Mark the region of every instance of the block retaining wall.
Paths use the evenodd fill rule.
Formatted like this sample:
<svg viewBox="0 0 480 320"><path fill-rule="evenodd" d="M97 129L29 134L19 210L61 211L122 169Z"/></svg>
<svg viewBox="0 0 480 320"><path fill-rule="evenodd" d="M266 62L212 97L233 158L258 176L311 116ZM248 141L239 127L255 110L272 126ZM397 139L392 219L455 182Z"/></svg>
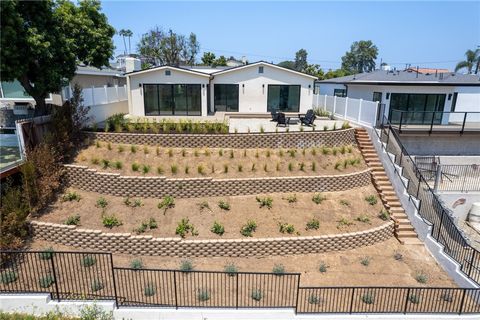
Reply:
<svg viewBox="0 0 480 320"><path fill-rule="evenodd" d="M248 133L226 134L157 134L123 133L85 132L83 133L92 139L96 139L107 142L124 144L154 145L163 147L196 148L206 147L215 148L298 148L320 146L336 146L352 144L356 144L354 133L354 128L331 131L315 131L271 133Z"/></svg>
<svg viewBox="0 0 480 320"><path fill-rule="evenodd" d="M90 169L86 166L70 165L65 165L67 185L83 190L116 196L127 197L143 197L158 198L168 195L180 198L190 198L201 197L251 195L274 192L322 192L341 191L369 185L371 181L370 169L353 173L341 175L307 176L291 177L252 178L232 179L214 179L210 177L200 178L174 179L158 176L153 177L133 176L122 176L117 173L111 173L99 172L95 169Z"/></svg>
<svg viewBox="0 0 480 320"><path fill-rule="evenodd" d="M393 236L394 222L390 221L380 226L365 231L341 234L304 237L256 238L240 239L199 240L183 240L179 238L155 238L151 236L139 236L128 233L105 233L100 230L89 230L58 224L33 221L31 223L35 238L73 247L89 250L104 251L123 254L180 257L213 257L217 256L230 257L240 257L321 253L325 252L347 250L370 245L387 240Z"/></svg>

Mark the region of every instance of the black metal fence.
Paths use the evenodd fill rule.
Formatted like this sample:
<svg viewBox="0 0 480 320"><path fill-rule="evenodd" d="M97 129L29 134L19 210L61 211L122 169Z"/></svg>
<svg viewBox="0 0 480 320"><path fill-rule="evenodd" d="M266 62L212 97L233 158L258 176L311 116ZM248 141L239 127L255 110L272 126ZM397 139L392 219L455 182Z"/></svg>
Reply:
<svg viewBox="0 0 480 320"><path fill-rule="evenodd" d="M443 251L460 264L461 270L472 280L480 284L480 253L474 248L468 244L462 233L455 224L452 217L449 214L433 191L424 177L421 170L416 166L415 162L401 143L399 136L387 119L384 120L379 133L375 130L383 144L382 144L386 151L395 156L392 162L402 168L401 173L394 169L400 176L400 174L408 180L404 185L411 199L412 197L420 201L418 202L412 201L421 216L426 223L432 226L432 237L444 247Z"/></svg>
<svg viewBox="0 0 480 320"><path fill-rule="evenodd" d="M115 300L118 307L168 307L173 308L194 307L225 308L293 308L300 313L480 313L480 289L447 288L391 287L300 287L300 274L296 273L275 274L271 273L188 271L152 269L138 269L114 267L111 253L77 252L56 252L44 251L26 252L0 251L1 264L0 277L0 293L50 293L53 298L59 300L82 300L86 299L105 300Z"/></svg>
<svg viewBox="0 0 480 320"><path fill-rule="evenodd" d="M434 186L434 189L440 191L456 191L461 192L476 191L480 191L480 165L474 164L469 165L438 165L437 172L435 173L439 175Z"/></svg>

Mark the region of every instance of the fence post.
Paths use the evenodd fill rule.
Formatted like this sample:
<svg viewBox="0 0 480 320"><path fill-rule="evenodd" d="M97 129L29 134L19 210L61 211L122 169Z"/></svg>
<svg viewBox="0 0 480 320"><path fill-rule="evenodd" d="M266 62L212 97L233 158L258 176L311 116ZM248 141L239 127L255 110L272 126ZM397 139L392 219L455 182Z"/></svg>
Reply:
<svg viewBox="0 0 480 320"><path fill-rule="evenodd" d="M324 107L326 111L327 109L327 96L325 93L324 98Z"/></svg>
<svg viewBox="0 0 480 320"><path fill-rule="evenodd" d="M300 289L300 275L297 275L297 293L295 305L295 313L297 313L299 297Z"/></svg>
<svg viewBox="0 0 480 320"><path fill-rule="evenodd" d="M92 101L92 106L95 106L95 98L94 87L93 85L91 89Z"/></svg>
<svg viewBox="0 0 480 320"><path fill-rule="evenodd" d="M459 312L459 314L462 314L464 305L464 302L467 288L466 290L464 287L461 301Z"/></svg>
<svg viewBox="0 0 480 320"><path fill-rule="evenodd" d="M438 187L440 182L442 172L441 165L438 165L437 167L435 180L434 187L434 192L436 193L438 191Z"/></svg>
<svg viewBox="0 0 480 320"><path fill-rule="evenodd" d="M358 117L358 121L360 124L361 118L362 104L363 100L364 99L359 99L359 104ZM372 125L373 127L373 124Z"/></svg>
<svg viewBox="0 0 480 320"><path fill-rule="evenodd" d="M237 271L236 276L236 309L238 309L239 301L239 274Z"/></svg>
<svg viewBox="0 0 480 320"><path fill-rule="evenodd" d="M174 279L174 287L175 303L175 308L178 309L177 291L177 286L176 275L176 271L173 271Z"/></svg>
<svg viewBox="0 0 480 320"><path fill-rule="evenodd" d="M119 96L119 94L118 85L115 85L117 100L118 101L120 101Z"/></svg>
<svg viewBox="0 0 480 320"><path fill-rule="evenodd" d="M430 126L429 134L431 134L433 130L433 126L436 112L434 111L433 110L432 118Z"/></svg>
<svg viewBox="0 0 480 320"><path fill-rule="evenodd" d="M335 115L336 111L336 98L338 97L334 96L333 109L333 115Z"/></svg>
<svg viewBox="0 0 480 320"><path fill-rule="evenodd" d="M55 253L51 253L51 264L54 280L55 288L56 292L57 300L60 301L60 297L59 293L57 277L56 272L54 260L56 255Z"/></svg>
<svg viewBox="0 0 480 320"><path fill-rule="evenodd" d="M350 306L350 314L352 314L353 310L353 305L354 297L355 287L352 287L351 301Z"/></svg>
<svg viewBox="0 0 480 320"><path fill-rule="evenodd" d="M468 114L469 113L465 112L463 122L462 124L462 128L460 134L463 135L465 126L466 120Z"/></svg>
<svg viewBox="0 0 480 320"><path fill-rule="evenodd" d="M399 129L399 133L403 132L402 131L401 129L402 127L403 115L403 111L401 111L400 114L400 118Z"/></svg>
<svg viewBox="0 0 480 320"><path fill-rule="evenodd" d="M407 291L407 293L405 301L404 310L404 314L406 314L407 310L408 303L410 294L410 288L408 288Z"/></svg>
<svg viewBox="0 0 480 320"><path fill-rule="evenodd" d="M445 211L442 210L442 213L440 221L438 228L437 234L437 238L434 237L435 240L439 241L441 228L445 214Z"/></svg>
<svg viewBox="0 0 480 320"><path fill-rule="evenodd" d="M115 272L113 264L113 260L112 253L109 254L111 269L112 275L113 285L115 300L115 304L117 309L119 308L118 301L117 291L116 287L116 283Z"/></svg>
<svg viewBox="0 0 480 320"><path fill-rule="evenodd" d="M348 103L348 97L345 97L345 106L344 115L344 119L348 118L347 117Z"/></svg>
<svg viewBox="0 0 480 320"><path fill-rule="evenodd" d="M474 261L475 256L476 252L477 251L473 248L472 247L473 253L472 251L472 256L469 267L468 275L471 279L472 278L471 276L471 272Z"/></svg>

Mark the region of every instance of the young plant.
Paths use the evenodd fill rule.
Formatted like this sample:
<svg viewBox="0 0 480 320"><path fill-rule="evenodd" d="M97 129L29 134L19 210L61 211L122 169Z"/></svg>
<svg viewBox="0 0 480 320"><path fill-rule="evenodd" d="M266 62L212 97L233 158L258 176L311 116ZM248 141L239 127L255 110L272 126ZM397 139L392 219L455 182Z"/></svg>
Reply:
<svg viewBox="0 0 480 320"><path fill-rule="evenodd" d="M144 175L150 172L151 168L150 165L143 165L142 167L142 171Z"/></svg>
<svg viewBox="0 0 480 320"><path fill-rule="evenodd" d="M297 150L293 149L289 149L291 150L288 150L288 152L291 158L295 158L295 157Z"/></svg>
<svg viewBox="0 0 480 320"><path fill-rule="evenodd" d="M315 305L320 303L320 299L317 295L311 294L310 294L308 298L308 303L311 304L315 304Z"/></svg>
<svg viewBox="0 0 480 320"><path fill-rule="evenodd" d="M177 175L178 170L178 166L176 164L172 164L170 170L171 168L171 173L175 175L176 173Z"/></svg>
<svg viewBox="0 0 480 320"><path fill-rule="evenodd" d="M411 293L413 294L410 294L408 298L410 302L410 303L415 304L419 304L420 302L420 297L418 295Z"/></svg>
<svg viewBox="0 0 480 320"><path fill-rule="evenodd" d="M328 155L331 151L330 149L324 146L321 148L321 151L323 155Z"/></svg>
<svg viewBox="0 0 480 320"><path fill-rule="evenodd" d="M115 161L113 164L114 168L118 170L122 169L123 168L123 164L122 161Z"/></svg>
<svg viewBox="0 0 480 320"><path fill-rule="evenodd" d="M225 265L224 270L224 272L228 274L230 276L234 276L237 272L238 274L238 269L236 265L232 263Z"/></svg>
<svg viewBox="0 0 480 320"><path fill-rule="evenodd" d="M224 234L225 230L223 225L216 221L215 221L211 229L210 229L212 233L214 233L221 236Z"/></svg>
<svg viewBox="0 0 480 320"><path fill-rule="evenodd" d="M54 254L54 249L52 247L48 247L43 250L38 255L41 260L51 260L53 257L55 253Z"/></svg>
<svg viewBox="0 0 480 320"><path fill-rule="evenodd" d="M199 156L199 152L196 148L194 151L194 156L197 157Z"/></svg>
<svg viewBox="0 0 480 320"><path fill-rule="evenodd" d="M146 222L141 222L140 226L134 229L133 231L137 234L141 234L145 232L148 228L148 223Z"/></svg>
<svg viewBox="0 0 480 320"><path fill-rule="evenodd" d="M74 191L70 191L72 192L67 192L67 193L63 195L62 199L64 202L69 201L67 202L75 201L79 202L81 198L81 196L77 193Z"/></svg>
<svg viewBox="0 0 480 320"><path fill-rule="evenodd" d="M91 163L94 165L98 165L100 161L98 158L94 157L91 159Z"/></svg>
<svg viewBox="0 0 480 320"><path fill-rule="evenodd" d="M295 228L292 224L278 222L279 230L282 233L286 233L291 234L295 233Z"/></svg>
<svg viewBox="0 0 480 320"><path fill-rule="evenodd" d="M343 206L350 207L350 202L347 200L342 199L338 202Z"/></svg>
<svg viewBox="0 0 480 320"><path fill-rule="evenodd" d="M277 172L280 171L280 164L278 161L276 164L276 170Z"/></svg>
<svg viewBox="0 0 480 320"><path fill-rule="evenodd" d="M220 200L218 203L218 207L223 210L228 211L230 210L230 204L227 202L223 200Z"/></svg>
<svg viewBox="0 0 480 320"><path fill-rule="evenodd" d="M240 163L237 168L238 172L242 172L243 171L243 167Z"/></svg>
<svg viewBox="0 0 480 320"><path fill-rule="evenodd" d="M270 197L265 197L261 198L257 196L256 199L256 200L259 204L260 209L261 208L265 207L269 209L271 209L273 205L273 199Z"/></svg>
<svg viewBox="0 0 480 320"><path fill-rule="evenodd" d="M248 220L246 224L242 226L240 232L243 236L248 237L252 237L254 231L255 233L257 226L257 225L255 221L251 220Z"/></svg>
<svg viewBox="0 0 480 320"><path fill-rule="evenodd" d="M167 153L168 153L168 155L170 158L173 157L173 150L171 149L169 149Z"/></svg>
<svg viewBox="0 0 480 320"><path fill-rule="evenodd" d="M147 146L143 146L144 155L145 154L149 154L150 151L148 147Z"/></svg>
<svg viewBox="0 0 480 320"><path fill-rule="evenodd" d="M415 280L419 283L424 284L428 282L428 277L425 273L421 272L417 272L415 276Z"/></svg>
<svg viewBox="0 0 480 320"><path fill-rule="evenodd" d="M180 271L185 272L190 272L194 270L194 266L192 261L190 260L182 260L180 264Z"/></svg>
<svg viewBox="0 0 480 320"><path fill-rule="evenodd" d="M141 259L137 258L133 259L130 263L130 268L138 270L138 269L142 269L144 267L143 262Z"/></svg>
<svg viewBox="0 0 480 320"><path fill-rule="evenodd" d="M96 203L96 207L105 210L108 205L108 201L103 197L101 197L97 199Z"/></svg>
<svg viewBox="0 0 480 320"><path fill-rule="evenodd" d="M296 203L298 200L296 196L296 194L293 194L288 196L284 199L289 203Z"/></svg>
<svg viewBox="0 0 480 320"><path fill-rule="evenodd" d="M0 273L0 283L4 284L5 285L16 281L18 277L17 273L15 271L9 270L7 270Z"/></svg>
<svg viewBox="0 0 480 320"><path fill-rule="evenodd" d="M164 196L164 197L160 203L156 206L160 209L163 209L163 214L165 215L167 210L172 208L175 207L175 201L174 197L167 195L168 196Z"/></svg>
<svg viewBox="0 0 480 320"><path fill-rule="evenodd" d="M130 152L132 153L136 153L137 151L137 147L135 145L131 145L130 148Z"/></svg>
<svg viewBox="0 0 480 320"><path fill-rule="evenodd" d="M378 201L376 196L374 195L370 195L366 197L365 196L365 201L367 201L370 205L374 206Z"/></svg>
<svg viewBox="0 0 480 320"><path fill-rule="evenodd" d="M157 169L157 174L161 175L164 174L164 170L162 166L158 166Z"/></svg>
<svg viewBox="0 0 480 320"><path fill-rule="evenodd" d="M224 170L223 171L225 174L228 173L229 169L228 165L226 164L223 165Z"/></svg>
<svg viewBox="0 0 480 320"><path fill-rule="evenodd" d="M190 166L186 165L184 170L185 174L189 174L189 167Z"/></svg>
<svg viewBox="0 0 480 320"><path fill-rule="evenodd" d="M358 221L364 223L370 223L370 219L367 215L363 214L359 216L355 219Z"/></svg>
<svg viewBox="0 0 480 320"><path fill-rule="evenodd" d="M389 212L385 209L382 209L379 214L378 216L381 220L386 221L390 220L390 216Z"/></svg>
<svg viewBox="0 0 480 320"><path fill-rule="evenodd" d="M192 236L194 236L198 235L198 231L197 233L193 225L193 224L190 223L188 218L182 218L180 222L177 224L176 233L178 235L182 238L186 238L184 237L190 232Z"/></svg>
<svg viewBox="0 0 480 320"><path fill-rule="evenodd" d="M316 170L316 162L312 162L311 169L314 173Z"/></svg>
<svg viewBox="0 0 480 320"><path fill-rule="evenodd" d="M230 151L230 158L233 159L234 157L234 153L233 149L231 150Z"/></svg>
<svg viewBox="0 0 480 320"><path fill-rule="evenodd" d="M293 171L293 163L289 162L288 167L288 169L290 172Z"/></svg>
<svg viewBox="0 0 480 320"><path fill-rule="evenodd" d="M82 266L87 268L92 266L96 264L97 261L95 256L88 254L89 255L85 255L82 260Z"/></svg>
<svg viewBox="0 0 480 320"><path fill-rule="evenodd" d="M150 297L155 295L156 293L156 288L155 284L151 283L147 283L145 287L144 288L144 294L146 297Z"/></svg>
<svg viewBox="0 0 480 320"><path fill-rule="evenodd" d="M255 301L260 301L263 297L263 292L259 289L252 289L250 297Z"/></svg>
<svg viewBox="0 0 480 320"><path fill-rule="evenodd" d="M341 161L337 161L334 166L335 170L339 170L342 164L342 162Z"/></svg>
<svg viewBox="0 0 480 320"><path fill-rule="evenodd" d="M275 264L273 268L272 269L272 273L276 274L277 275L282 275L286 273L284 265L280 264Z"/></svg>
<svg viewBox="0 0 480 320"><path fill-rule="evenodd" d="M218 154L221 158L223 155L223 149L219 149Z"/></svg>
<svg viewBox="0 0 480 320"><path fill-rule="evenodd" d="M314 218L310 220L306 223L306 230L318 230L320 225L319 220Z"/></svg>
<svg viewBox="0 0 480 320"><path fill-rule="evenodd" d="M203 201L199 203L198 204L200 211L202 211L207 210L212 211L207 201Z"/></svg>
<svg viewBox="0 0 480 320"><path fill-rule="evenodd" d="M159 156L161 155L161 150L159 146L156 146L155 152L156 150L156 155Z"/></svg>
<svg viewBox="0 0 480 320"><path fill-rule="evenodd" d="M312 200L316 205L321 204L325 199L326 201L326 196L325 196L320 193L317 193L312 196Z"/></svg>
<svg viewBox="0 0 480 320"><path fill-rule="evenodd" d="M339 224L337 224L337 228L339 229L343 227L347 227L353 225L353 223L349 221L349 220L345 218L342 218L336 222Z"/></svg>
<svg viewBox="0 0 480 320"><path fill-rule="evenodd" d="M197 169L198 174L203 175L205 175L205 169L203 165L199 165L198 164Z"/></svg>
<svg viewBox="0 0 480 320"><path fill-rule="evenodd" d="M104 286L103 282L99 279L94 279L91 284L91 288L93 292L96 292L101 290L105 287Z"/></svg>
<svg viewBox="0 0 480 320"><path fill-rule="evenodd" d="M154 229L158 228L158 225L155 219L154 218L150 218L148 222L148 226L150 229Z"/></svg>
<svg viewBox="0 0 480 320"><path fill-rule="evenodd" d="M135 163L132 163L131 167L132 171L137 172L139 171L140 165L134 162Z"/></svg>
<svg viewBox="0 0 480 320"><path fill-rule="evenodd" d="M107 228L112 229L113 227L117 227L122 225L122 222L113 214L109 215L103 215L102 220L102 224Z"/></svg>
<svg viewBox="0 0 480 320"><path fill-rule="evenodd" d="M369 305L374 303L375 298L373 293L369 292L366 292L366 293L362 295L362 302Z"/></svg>
<svg viewBox="0 0 480 320"><path fill-rule="evenodd" d="M197 294L197 299L202 302L208 301L210 298L210 292L206 289L198 289Z"/></svg>
<svg viewBox="0 0 480 320"><path fill-rule="evenodd" d="M254 162L251 167L251 171L254 172L256 171L256 166Z"/></svg>
<svg viewBox="0 0 480 320"><path fill-rule="evenodd" d="M360 263L364 266L369 266L370 262L371 262L371 258L367 256L363 257L362 257L360 261Z"/></svg>
<svg viewBox="0 0 480 320"><path fill-rule="evenodd" d="M101 162L102 168L105 169L109 168L110 166L110 160L104 159L102 159Z"/></svg>
<svg viewBox="0 0 480 320"><path fill-rule="evenodd" d="M47 274L39 279L39 286L42 288L48 288L53 284L56 282L51 274Z"/></svg>
<svg viewBox="0 0 480 320"><path fill-rule="evenodd" d="M72 215L68 217L67 218L65 222L66 225L79 225L80 221L80 215L76 214L77 215Z"/></svg>
<svg viewBox="0 0 480 320"><path fill-rule="evenodd" d="M403 255L399 252L396 251L393 256L396 261L402 261L403 259Z"/></svg>
<svg viewBox="0 0 480 320"><path fill-rule="evenodd" d="M328 271L326 270L330 267L324 262L321 262L319 266L319 272L324 273Z"/></svg>
<svg viewBox="0 0 480 320"><path fill-rule="evenodd" d="M299 170L303 172L305 171L305 163L303 162L302 161L299 165Z"/></svg>

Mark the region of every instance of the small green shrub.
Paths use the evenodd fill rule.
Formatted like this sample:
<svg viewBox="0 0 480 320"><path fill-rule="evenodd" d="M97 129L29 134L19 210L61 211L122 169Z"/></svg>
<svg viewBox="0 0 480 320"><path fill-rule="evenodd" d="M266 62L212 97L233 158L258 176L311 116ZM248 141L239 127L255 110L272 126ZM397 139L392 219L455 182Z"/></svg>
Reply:
<svg viewBox="0 0 480 320"><path fill-rule="evenodd" d="M135 163L132 163L131 167L132 171L137 172L139 171L140 167L140 165L139 164L134 162Z"/></svg>
<svg viewBox="0 0 480 320"><path fill-rule="evenodd" d="M265 197L261 198L257 196L256 199L257 203L259 203L259 207L261 208L266 207L269 209L271 209L273 205L273 199L270 197Z"/></svg>
<svg viewBox="0 0 480 320"><path fill-rule="evenodd" d="M254 172L256 171L256 165L254 162L251 167L251 171Z"/></svg>
<svg viewBox="0 0 480 320"><path fill-rule="evenodd" d="M293 149L291 149L287 151L291 158L295 158L295 156L297 152L297 150Z"/></svg>
<svg viewBox="0 0 480 320"><path fill-rule="evenodd" d="M225 265L224 270L229 276L234 276L237 272L238 274L238 269L236 265L232 263L230 264Z"/></svg>
<svg viewBox="0 0 480 320"><path fill-rule="evenodd" d="M369 266L370 262L371 262L371 258L367 256L363 257L362 257L360 261L360 263L364 266Z"/></svg>
<svg viewBox="0 0 480 320"><path fill-rule="evenodd" d="M178 170L178 166L176 164L172 164L174 165L171 165L171 173L175 175L176 173L177 175Z"/></svg>
<svg viewBox="0 0 480 320"><path fill-rule="evenodd" d="M326 201L326 197L324 196L320 193L317 193L313 195L312 200L316 205L321 204L325 199Z"/></svg>
<svg viewBox="0 0 480 320"><path fill-rule="evenodd" d="M280 171L280 164L278 161L276 164L276 170L277 172Z"/></svg>
<svg viewBox="0 0 480 320"><path fill-rule="evenodd" d="M143 174L145 174L149 173L151 169L150 165L144 165L143 164L142 169Z"/></svg>
<svg viewBox="0 0 480 320"><path fill-rule="evenodd" d="M202 211L207 210L212 211L207 201L203 201L199 203L198 204L200 211Z"/></svg>
<svg viewBox="0 0 480 320"><path fill-rule="evenodd" d="M252 289L251 294L251 298L256 301L260 301L263 297L263 292L259 289Z"/></svg>
<svg viewBox="0 0 480 320"><path fill-rule="evenodd" d="M216 221L215 221L211 229L210 229L212 233L214 233L221 236L222 235L224 234L225 230L223 225Z"/></svg>
<svg viewBox="0 0 480 320"><path fill-rule="evenodd" d="M308 303L311 304L319 304L320 300L321 299L317 296L313 294L310 294L308 298Z"/></svg>
<svg viewBox="0 0 480 320"><path fill-rule="evenodd" d="M281 148L279 151L279 157L283 157L284 156L284 152Z"/></svg>
<svg viewBox="0 0 480 320"><path fill-rule="evenodd" d="M237 168L238 172L242 172L243 171L243 167L240 163Z"/></svg>
<svg viewBox="0 0 480 320"><path fill-rule="evenodd" d="M223 165L224 170L223 171L225 174L228 173L229 169L228 165L226 164Z"/></svg>
<svg viewBox="0 0 480 320"><path fill-rule="evenodd" d="M150 229L154 229L158 228L158 225L155 219L154 218L150 218L148 222L148 226Z"/></svg>
<svg viewBox="0 0 480 320"><path fill-rule="evenodd" d="M374 195L370 195L366 197L365 196L365 201L371 205L374 206L378 201L376 196Z"/></svg>
<svg viewBox="0 0 480 320"><path fill-rule="evenodd" d="M295 233L295 228L292 224L278 222L279 230L282 233L286 233L291 234Z"/></svg>
<svg viewBox="0 0 480 320"><path fill-rule="evenodd" d="M420 283L424 284L428 282L428 277L425 273L421 272L417 272L417 274L415 276L415 280Z"/></svg>
<svg viewBox="0 0 480 320"><path fill-rule="evenodd" d="M156 288L155 284L152 283L148 283L144 288L144 294L146 297L150 297L155 295L156 293Z"/></svg>
<svg viewBox="0 0 480 320"><path fill-rule="evenodd" d="M341 128L343 129L347 129L351 128L351 127L348 121L347 121L343 122L343 123Z"/></svg>
<svg viewBox="0 0 480 320"><path fill-rule="evenodd" d="M292 194L294 195L290 195L285 198L285 200L289 203L296 203L298 201L296 195L297 194Z"/></svg>
<svg viewBox="0 0 480 320"><path fill-rule="evenodd" d="M272 269L272 273L276 274L277 275L282 275L286 273L284 265L280 264L275 264L273 268Z"/></svg>
<svg viewBox="0 0 480 320"><path fill-rule="evenodd" d="M203 165L199 165L198 164L197 169L198 174L203 175L205 174L205 169Z"/></svg>
<svg viewBox="0 0 480 320"><path fill-rule="evenodd" d="M326 264L327 263L321 262L319 266L319 271L322 273L324 273L328 271L326 270L330 267Z"/></svg>
<svg viewBox="0 0 480 320"><path fill-rule="evenodd" d="M96 207L98 208L105 209L108 205L108 201L103 197L101 197L97 199L96 203Z"/></svg>
<svg viewBox="0 0 480 320"><path fill-rule="evenodd" d="M318 219L314 219L314 218L310 220L306 223L306 230L318 230L320 225L320 223Z"/></svg>
<svg viewBox="0 0 480 320"><path fill-rule="evenodd" d="M196 148L194 151L194 156L197 157L199 156L199 152Z"/></svg>
<svg viewBox="0 0 480 320"><path fill-rule="evenodd" d="M169 149L167 153L170 158L173 157L173 150L171 149Z"/></svg>
<svg viewBox="0 0 480 320"><path fill-rule="evenodd" d="M342 218L336 222L339 224L337 224L337 228L346 227L353 225L353 223L346 218Z"/></svg>
<svg viewBox="0 0 480 320"><path fill-rule="evenodd" d="M51 274L47 274L39 279L39 286L42 288L49 288L55 281L52 275Z"/></svg>
<svg viewBox="0 0 480 320"><path fill-rule="evenodd" d="M167 210L172 208L175 207L175 202L174 197L167 195L169 196L165 196L162 200L157 206L159 209L163 209L163 214L165 215Z"/></svg>
<svg viewBox="0 0 480 320"><path fill-rule="evenodd" d="M43 260L49 260L53 258L54 254L54 249L51 247L47 247L38 254L40 259Z"/></svg>
<svg viewBox="0 0 480 320"><path fill-rule="evenodd" d="M311 169L311 170L315 172L316 170L316 162L312 162Z"/></svg>
<svg viewBox="0 0 480 320"><path fill-rule="evenodd" d="M110 166L110 160L104 159L102 159L101 162L102 168L105 169L109 168Z"/></svg>
<svg viewBox="0 0 480 320"><path fill-rule="evenodd" d="M148 222L141 222L140 226L136 228L135 227L133 231L138 234L141 234L145 232L148 228Z"/></svg>
<svg viewBox="0 0 480 320"><path fill-rule="evenodd" d="M221 158L223 155L223 149L219 149L218 152L218 154Z"/></svg>
<svg viewBox="0 0 480 320"><path fill-rule="evenodd" d="M337 161L334 166L335 170L339 170L339 169L342 164L342 162L338 161Z"/></svg>
<svg viewBox="0 0 480 320"><path fill-rule="evenodd" d="M364 223L370 223L370 218L366 215L364 214L359 216L355 219L358 221Z"/></svg>
<svg viewBox="0 0 480 320"><path fill-rule="evenodd" d="M244 236L248 237L252 237L254 231L255 233L257 226L257 225L255 221L251 220L248 220L246 224L241 227L240 233Z"/></svg>
<svg viewBox="0 0 480 320"><path fill-rule="evenodd" d="M75 226L79 224L80 222L80 215L76 214L77 215L72 215L68 217L67 218L65 222L66 225L75 225Z"/></svg>
<svg viewBox="0 0 480 320"><path fill-rule="evenodd" d="M322 145L321 151L323 155L327 155L330 154L331 150L330 148L323 146Z"/></svg>
<svg viewBox="0 0 480 320"><path fill-rule="evenodd" d="M366 293L362 295L362 302L366 304L373 304L375 299L374 294L370 292L366 292Z"/></svg>
<svg viewBox="0 0 480 320"><path fill-rule="evenodd" d="M156 150L155 148L156 152L156 155L159 156L160 156L161 152L161 150L159 146L156 146Z"/></svg>
<svg viewBox="0 0 480 320"><path fill-rule="evenodd" d="M63 195L62 200L65 202L75 201L79 202L81 200L81 196L77 193L73 191L71 192L67 192L67 193Z"/></svg>
<svg viewBox="0 0 480 320"><path fill-rule="evenodd" d="M96 140L95 143L96 148L101 148L101 144L100 141Z"/></svg>
<svg viewBox="0 0 480 320"><path fill-rule="evenodd" d="M305 163L303 162L302 161L299 165L299 170L303 172L305 171Z"/></svg>
<svg viewBox="0 0 480 320"><path fill-rule="evenodd" d="M350 203L348 200L343 200L343 199L339 201L340 204L347 207L350 207L351 204Z"/></svg>
<svg viewBox="0 0 480 320"><path fill-rule="evenodd" d="M91 288L93 292L96 292L102 290L104 287L104 285L101 279L94 279L91 284Z"/></svg>
<svg viewBox="0 0 480 320"><path fill-rule="evenodd" d="M135 258L137 259L133 259L130 263L130 268L135 269L142 269L143 267L143 261L141 259Z"/></svg>
<svg viewBox="0 0 480 320"><path fill-rule="evenodd" d="M104 215L102 218L102 224L107 228L112 229L113 227L117 227L122 225L122 222L113 214L109 215Z"/></svg>
<svg viewBox="0 0 480 320"><path fill-rule="evenodd" d="M218 207L223 210L227 211L231 210L229 209L231 208L229 203L223 200L220 200L218 203Z"/></svg>
<svg viewBox="0 0 480 320"><path fill-rule="evenodd" d="M113 164L114 168L118 170L122 169L123 168L123 164L122 161L115 161Z"/></svg>
<svg viewBox="0 0 480 320"><path fill-rule="evenodd" d="M234 157L234 150L230 150L230 158L233 159Z"/></svg>
<svg viewBox="0 0 480 320"><path fill-rule="evenodd" d="M182 218L180 222L177 225L176 232L174 232L182 238L186 238L184 237L190 232L192 236L194 236L198 235L193 225L193 224L190 223L188 218Z"/></svg>
<svg viewBox="0 0 480 320"><path fill-rule="evenodd" d="M180 264L180 271L185 272L190 272L194 270L194 266L192 261L190 260L182 260Z"/></svg>
<svg viewBox="0 0 480 320"><path fill-rule="evenodd" d="M332 153L335 157L338 153L338 150L335 146L333 149L332 147Z"/></svg>
<svg viewBox="0 0 480 320"><path fill-rule="evenodd" d="M413 294L413 293L409 295L408 300L409 298L410 303L415 304L419 304L420 302L420 297L415 294Z"/></svg>
<svg viewBox="0 0 480 320"><path fill-rule="evenodd" d="M0 283L5 284L3 285L11 283L17 280L18 276L16 272L11 270L7 270L0 273Z"/></svg>
<svg viewBox="0 0 480 320"><path fill-rule="evenodd" d="M137 147L135 145L131 145L130 148L130 152L132 153L136 153L137 151Z"/></svg>
<svg viewBox="0 0 480 320"><path fill-rule="evenodd" d="M263 165L263 170L266 172L268 172L268 165L266 164Z"/></svg>
<svg viewBox="0 0 480 320"><path fill-rule="evenodd" d="M100 162L98 158L95 157L91 159L91 163L94 165L98 165L99 163Z"/></svg>
<svg viewBox="0 0 480 320"><path fill-rule="evenodd" d="M210 299L210 292L206 289L198 289L197 294L197 299L202 302L207 301Z"/></svg>
<svg viewBox="0 0 480 320"><path fill-rule="evenodd" d="M85 255L82 259L82 266L85 267L90 267L96 264L97 261L95 256L91 255L87 254L89 255Z"/></svg>
<svg viewBox="0 0 480 320"><path fill-rule="evenodd" d="M453 302L453 297L451 293L447 291L444 291L441 295L441 299L446 302Z"/></svg>
<svg viewBox="0 0 480 320"><path fill-rule="evenodd" d="M395 252L393 256L395 260L400 261L404 260L403 259L403 255L399 252Z"/></svg>
<svg viewBox="0 0 480 320"><path fill-rule="evenodd" d="M378 216L381 220L386 221L390 220L390 215L388 211L384 209L382 209L379 214Z"/></svg>

